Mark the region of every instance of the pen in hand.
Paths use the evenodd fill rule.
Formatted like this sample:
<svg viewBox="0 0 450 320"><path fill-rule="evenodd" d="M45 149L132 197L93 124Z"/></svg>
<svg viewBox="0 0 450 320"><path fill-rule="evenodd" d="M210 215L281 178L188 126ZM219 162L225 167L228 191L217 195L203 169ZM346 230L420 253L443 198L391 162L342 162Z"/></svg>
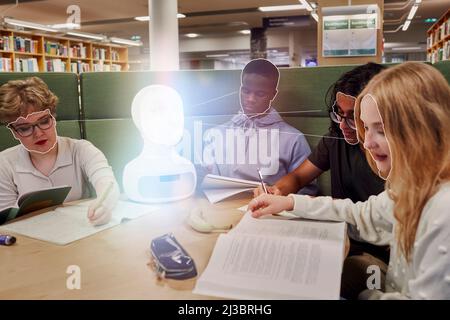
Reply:
<svg viewBox="0 0 450 320"><path fill-rule="evenodd" d="M266 187L261 173L259 167L257 170L260 180L262 187L265 193L268 194L268 191Z"/></svg>
<svg viewBox="0 0 450 320"><path fill-rule="evenodd" d="M104 192L95 200L95 203L90 213L92 214L88 216L90 220L93 216L96 210L100 208L100 207L107 197L111 191L114 185L115 184L111 181Z"/></svg>

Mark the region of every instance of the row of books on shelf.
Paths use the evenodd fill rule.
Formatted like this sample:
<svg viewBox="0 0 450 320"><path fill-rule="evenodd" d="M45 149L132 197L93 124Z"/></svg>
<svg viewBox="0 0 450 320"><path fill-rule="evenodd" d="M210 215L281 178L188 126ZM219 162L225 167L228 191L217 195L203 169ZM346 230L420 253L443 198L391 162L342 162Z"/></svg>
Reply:
<svg viewBox="0 0 450 320"><path fill-rule="evenodd" d="M38 63L36 58L24 58L26 59L19 58L15 58L14 61L14 70L18 72L39 72L39 70Z"/></svg>
<svg viewBox="0 0 450 320"><path fill-rule="evenodd" d="M18 72L39 72L38 62L36 58L14 58L14 68L13 70L12 59L8 58L0 57L0 72L9 72L13 71ZM50 59L44 61L45 72L67 72L67 66L65 62L60 59ZM121 71L121 65L112 64L95 63L93 66L93 71L99 72ZM90 72L91 70L90 64L79 61L75 62L70 62L70 72L78 73L85 72Z"/></svg>
<svg viewBox="0 0 450 320"><path fill-rule="evenodd" d="M13 51L31 53L37 53L38 45L38 41L29 38L25 38L17 36L4 36L0 37L0 50L9 51Z"/></svg>
<svg viewBox="0 0 450 320"><path fill-rule="evenodd" d="M44 49L46 54L52 55L67 56L68 54L68 47L60 43L52 42L45 42L44 45Z"/></svg>
<svg viewBox="0 0 450 320"><path fill-rule="evenodd" d="M87 56L87 47L80 43L80 44L72 46L70 49L70 57L82 58L86 58Z"/></svg>
<svg viewBox="0 0 450 320"><path fill-rule="evenodd" d="M96 59L102 60L106 60L106 49L100 48L97 48L93 49L93 58Z"/></svg>
<svg viewBox="0 0 450 320"><path fill-rule="evenodd" d="M9 58L0 58L0 72L9 72L14 70L12 70L12 66L11 59Z"/></svg>
<svg viewBox="0 0 450 320"><path fill-rule="evenodd" d="M438 28L428 35L427 42L427 47L432 47L433 45L441 40L446 38L446 36L450 35L450 16L446 21L439 26L439 28Z"/></svg>
<svg viewBox="0 0 450 320"><path fill-rule="evenodd" d="M70 71L74 73L90 72L91 71L90 64L79 61L78 62L74 62L70 63Z"/></svg>
<svg viewBox="0 0 450 320"><path fill-rule="evenodd" d="M112 50L111 51L111 60L115 61L119 61L120 60L120 56L118 51Z"/></svg>
<svg viewBox="0 0 450 320"><path fill-rule="evenodd" d="M102 72L117 71L121 71L121 65L114 64L108 65L110 64L94 63L93 66L93 71L98 72Z"/></svg>
<svg viewBox="0 0 450 320"><path fill-rule="evenodd" d="M431 52L428 53L428 60L432 63L439 62L437 61L449 60L450 58L450 40L444 43L443 46L436 49Z"/></svg>

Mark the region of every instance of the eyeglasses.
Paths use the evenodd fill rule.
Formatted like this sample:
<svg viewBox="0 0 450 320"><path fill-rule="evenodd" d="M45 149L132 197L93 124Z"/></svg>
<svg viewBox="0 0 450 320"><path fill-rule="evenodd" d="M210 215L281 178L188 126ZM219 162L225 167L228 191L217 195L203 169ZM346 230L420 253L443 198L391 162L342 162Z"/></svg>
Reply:
<svg viewBox="0 0 450 320"><path fill-rule="evenodd" d="M348 106L349 108L350 104L353 106L356 100L356 97L349 95L346 94L342 92L338 91L336 95L336 98L332 107L332 111L330 113L330 117L333 122L340 124L344 121L345 121L346 125L351 128L351 129L356 130L355 119L354 121L354 116L350 117L347 117L338 113L338 109L337 106L338 100L342 103Z"/></svg>
<svg viewBox="0 0 450 320"><path fill-rule="evenodd" d="M329 114L332 121L338 124L341 124L344 120L346 124L346 125L351 128L351 129L356 130L356 126L355 122L354 117L347 117L333 111L332 110Z"/></svg>
<svg viewBox="0 0 450 320"><path fill-rule="evenodd" d="M52 127L54 123L54 119L52 115L47 116L40 119L34 123L30 124L26 124L20 125L15 126L11 124L8 124L7 127L13 130L19 135L22 137L27 137L31 136L34 132L35 127L39 127L39 129L44 130L46 130Z"/></svg>

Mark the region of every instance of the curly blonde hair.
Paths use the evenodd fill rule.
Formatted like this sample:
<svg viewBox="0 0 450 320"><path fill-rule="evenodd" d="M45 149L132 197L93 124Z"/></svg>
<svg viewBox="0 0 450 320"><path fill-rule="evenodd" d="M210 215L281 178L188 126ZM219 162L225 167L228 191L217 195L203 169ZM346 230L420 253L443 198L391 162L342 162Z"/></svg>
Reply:
<svg viewBox="0 0 450 320"><path fill-rule="evenodd" d="M50 91L46 83L41 79L37 77L31 77L21 80L12 80L8 82L0 87L0 121L5 124L15 120L21 116L26 116L31 107L35 111L42 111L48 109L54 116L56 113L56 109L59 99L52 91Z"/></svg>
<svg viewBox="0 0 450 320"><path fill-rule="evenodd" d="M359 141L364 142L364 126L360 118L360 104L363 97L369 94L375 99L384 125L385 133L391 151L392 167L387 177L386 188L394 202L394 216L398 223L395 232L397 242L406 260L410 260L416 234L422 211L427 202L437 191L441 184L450 180L450 88L443 75L432 66L417 62L408 62L388 69L375 76L359 96L355 105L355 116ZM374 171L378 172L370 154L367 159Z"/></svg>

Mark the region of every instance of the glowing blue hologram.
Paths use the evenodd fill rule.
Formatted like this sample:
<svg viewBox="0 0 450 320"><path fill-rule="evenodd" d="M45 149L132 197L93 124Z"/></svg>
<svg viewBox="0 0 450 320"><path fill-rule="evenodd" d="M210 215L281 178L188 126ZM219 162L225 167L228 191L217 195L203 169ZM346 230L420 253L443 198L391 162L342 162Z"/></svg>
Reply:
<svg viewBox="0 0 450 320"><path fill-rule="evenodd" d="M179 200L189 197L194 193L197 179L195 168L191 161L180 156L175 149L175 145L182 139L184 126L183 102L178 92L171 88L163 85L150 85L140 90L132 101L132 117L136 126L140 131L144 141L144 146L140 155L125 166L123 174L123 185L125 193L130 200L148 203L166 202Z"/></svg>

